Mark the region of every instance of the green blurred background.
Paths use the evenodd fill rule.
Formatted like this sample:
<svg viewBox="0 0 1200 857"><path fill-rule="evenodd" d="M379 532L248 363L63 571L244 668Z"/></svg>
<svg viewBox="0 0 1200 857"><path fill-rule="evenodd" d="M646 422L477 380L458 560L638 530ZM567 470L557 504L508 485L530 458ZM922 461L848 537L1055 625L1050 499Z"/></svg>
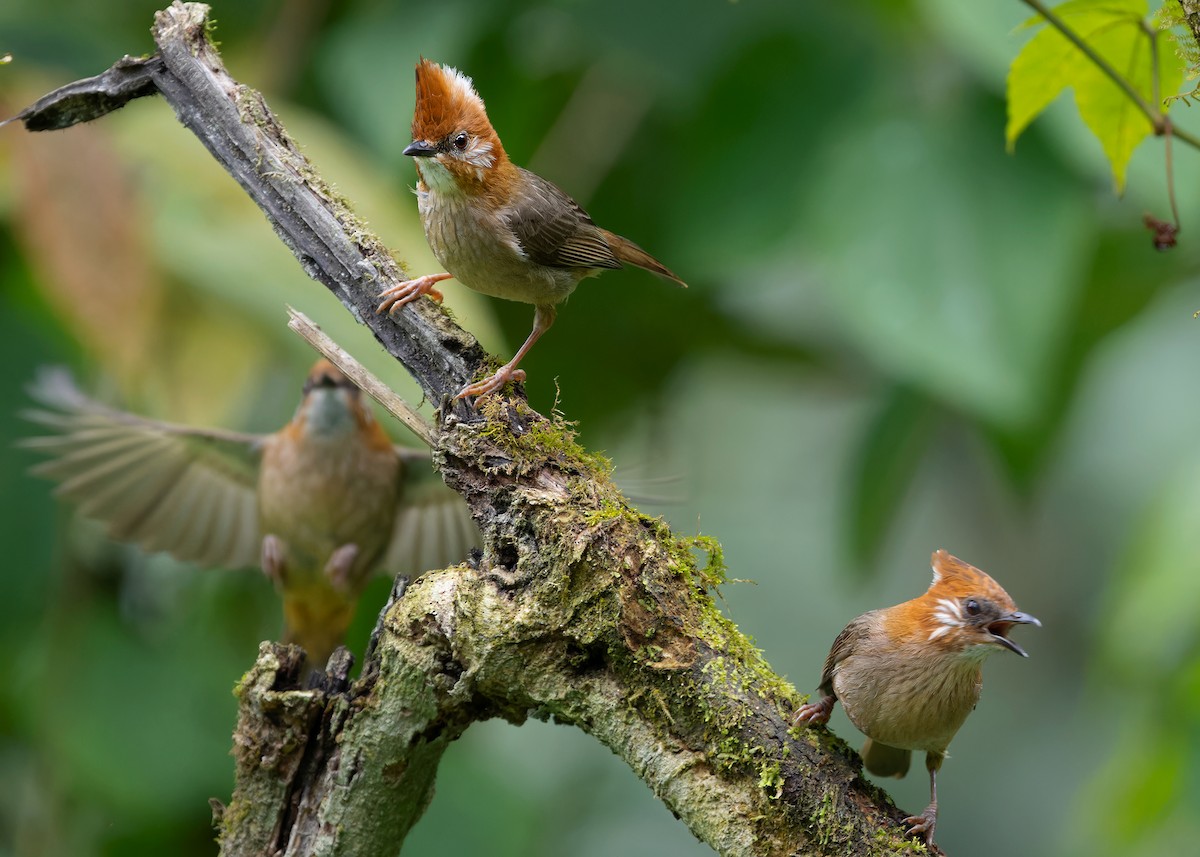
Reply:
<svg viewBox="0 0 1200 857"><path fill-rule="evenodd" d="M307 153L416 273L436 268L420 234L406 158L414 60L424 54L472 74L513 159L560 183L603 224L647 246L692 285L682 292L639 272L613 272L580 288L526 362L532 404L579 421L584 444L607 451L646 510L720 539L736 583L724 591L725 609L802 691L815 686L828 645L849 617L923 592L931 550L942 546L993 574L1045 627L1017 632L1030 660L999 654L986 666L986 691L941 774L939 842L955 855L1189 854L1200 834L1200 325L1195 238L1200 154L1180 148L1176 164L1184 228L1177 251L1157 255L1139 222L1145 209L1165 217L1161 146L1151 141L1135 154L1127 197L1116 199L1099 150L1063 99L1007 155L1003 149L1004 77L1027 9L1015 1L907 0L821 4L758 0L389 3L255 0L217 5L218 36L230 72L265 95ZM0 130L0 528L8 552L0 581L0 855L212 854L207 798L231 793L232 686L279 623L271 586L256 572L193 569L109 543L24 472L35 458L11 444L31 428L17 416L36 365L67 363L98 396L159 418L267 432L288 419L312 353L284 328L284 302L299 306L407 396L416 388L320 286L308 281L257 210L158 100L144 99L91 126L35 136L14 125ZM410 855L694 855L708 853L613 755L579 732L548 724L475 726L446 756L433 805L407 843ZM148 30L157 1L8 0L0 8L0 107L6 116L50 89L152 48ZM491 350L507 357L529 330L531 308L479 297L450 282L446 301ZM904 809L924 807L927 784L922 774L888 786ZM387 586L370 594L353 638L359 650ZM831 726L856 744L860 739L839 711Z"/></svg>

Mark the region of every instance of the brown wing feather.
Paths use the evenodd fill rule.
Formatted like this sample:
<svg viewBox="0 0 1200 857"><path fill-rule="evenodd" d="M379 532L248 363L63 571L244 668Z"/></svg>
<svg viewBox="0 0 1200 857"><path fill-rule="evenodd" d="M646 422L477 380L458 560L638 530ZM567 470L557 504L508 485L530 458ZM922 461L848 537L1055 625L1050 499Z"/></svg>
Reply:
<svg viewBox="0 0 1200 857"><path fill-rule="evenodd" d="M403 486L392 536L382 561L382 570L391 575L402 574L415 575L427 570L447 567L465 560L471 548L481 546L482 540L462 497L445 485L429 465L427 455L422 463L412 450L396 447L397 451L406 462L403 475Z"/></svg>
<svg viewBox="0 0 1200 857"><path fill-rule="evenodd" d="M155 421L106 407L82 394L64 370L43 370L30 388L31 396L48 410L29 411L26 416L54 433L22 441L21 445L49 456L32 471L60 483L56 493L78 504L81 512L106 524L112 538L137 544L149 551L167 551L177 558L207 566L246 567L258 565L259 547L256 495L257 471L263 436L199 429Z"/></svg>
<svg viewBox="0 0 1200 857"><path fill-rule="evenodd" d="M518 193L503 216L524 252L536 263L552 267L617 269L623 266L605 239L604 231L595 226L588 214L570 197L552 183L526 170L518 168L523 178Z"/></svg>
<svg viewBox="0 0 1200 857"><path fill-rule="evenodd" d="M822 693L828 696L836 696L833 687L833 673L838 664L852 653L861 641L869 632L873 614L868 613L860 616L853 620L842 630L833 643L824 664L821 681L819 688Z"/></svg>
<svg viewBox="0 0 1200 857"><path fill-rule="evenodd" d="M622 262L642 268L660 277L673 282L685 289L688 285L668 268L633 242L607 230L599 229L601 233L616 257Z"/></svg>

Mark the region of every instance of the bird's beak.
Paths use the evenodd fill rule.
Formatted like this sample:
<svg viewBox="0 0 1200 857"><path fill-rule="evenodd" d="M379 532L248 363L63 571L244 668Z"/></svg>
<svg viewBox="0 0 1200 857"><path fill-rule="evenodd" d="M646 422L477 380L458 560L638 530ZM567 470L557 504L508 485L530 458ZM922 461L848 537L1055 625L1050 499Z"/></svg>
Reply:
<svg viewBox="0 0 1200 857"><path fill-rule="evenodd" d="M437 148L425 140L413 140L403 151L403 155L414 157L431 157L437 154Z"/></svg>
<svg viewBox="0 0 1200 857"><path fill-rule="evenodd" d="M319 388L326 389L332 389L338 387L338 380L328 373L324 372L311 374L306 380L303 389L303 395L307 396L315 389Z"/></svg>
<svg viewBox="0 0 1200 857"><path fill-rule="evenodd" d="M987 630L995 642L1009 649L1022 657L1028 657L1027 653L1017 644L1008 638L1007 634L1015 624L1029 624L1041 627L1041 622L1031 615L1020 612L1011 612L988 624Z"/></svg>

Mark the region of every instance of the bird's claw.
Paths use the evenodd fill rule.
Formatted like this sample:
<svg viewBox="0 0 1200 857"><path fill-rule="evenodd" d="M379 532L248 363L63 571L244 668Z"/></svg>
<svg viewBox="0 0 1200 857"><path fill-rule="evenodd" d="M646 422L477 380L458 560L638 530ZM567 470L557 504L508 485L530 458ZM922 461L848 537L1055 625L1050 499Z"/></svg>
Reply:
<svg viewBox="0 0 1200 857"><path fill-rule="evenodd" d="M906 817L903 822L907 827L906 834L913 837L921 837L928 845L933 842L937 818L937 811L936 804L932 804L919 815Z"/></svg>
<svg viewBox="0 0 1200 857"><path fill-rule="evenodd" d="M346 594L350 588L350 575L359 553L359 546L354 543L348 543L340 546L332 552L325 566L324 572L328 580L339 593Z"/></svg>
<svg viewBox="0 0 1200 857"><path fill-rule="evenodd" d="M477 398L500 389L510 382L524 382L527 376L523 369L513 369L505 366L492 375L480 381L466 386L456 394L455 399L464 399L470 397Z"/></svg>
<svg viewBox="0 0 1200 857"><path fill-rule="evenodd" d="M427 295L439 304L443 301L443 294L432 286L436 283L448 278L449 274L436 274L434 275L424 275L415 279L404 281L381 292L378 296L384 299L377 308L376 313L390 313L395 309L401 307L423 295Z"/></svg>
<svg viewBox="0 0 1200 857"><path fill-rule="evenodd" d="M803 705L795 712L792 723L794 727L804 725L808 726L825 724L829 720L836 698L832 696L824 696L817 702Z"/></svg>

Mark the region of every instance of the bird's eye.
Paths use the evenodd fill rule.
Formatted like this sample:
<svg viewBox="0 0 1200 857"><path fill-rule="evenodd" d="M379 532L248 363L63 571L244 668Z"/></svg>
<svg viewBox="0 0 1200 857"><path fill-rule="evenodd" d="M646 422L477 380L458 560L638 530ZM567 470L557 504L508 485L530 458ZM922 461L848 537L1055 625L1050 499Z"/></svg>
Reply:
<svg viewBox="0 0 1200 857"><path fill-rule="evenodd" d="M453 145L457 150L461 151L466 149L468 142L468 135L465 133L459 133L453 140Z"/></svg>
<svg viewBox="0 0 1200 857"><path fill-rule="evenodd" d="M981 611L980 605L974 598L966 600L965 608L968 615L974 616L978 615Z"/></svg>

